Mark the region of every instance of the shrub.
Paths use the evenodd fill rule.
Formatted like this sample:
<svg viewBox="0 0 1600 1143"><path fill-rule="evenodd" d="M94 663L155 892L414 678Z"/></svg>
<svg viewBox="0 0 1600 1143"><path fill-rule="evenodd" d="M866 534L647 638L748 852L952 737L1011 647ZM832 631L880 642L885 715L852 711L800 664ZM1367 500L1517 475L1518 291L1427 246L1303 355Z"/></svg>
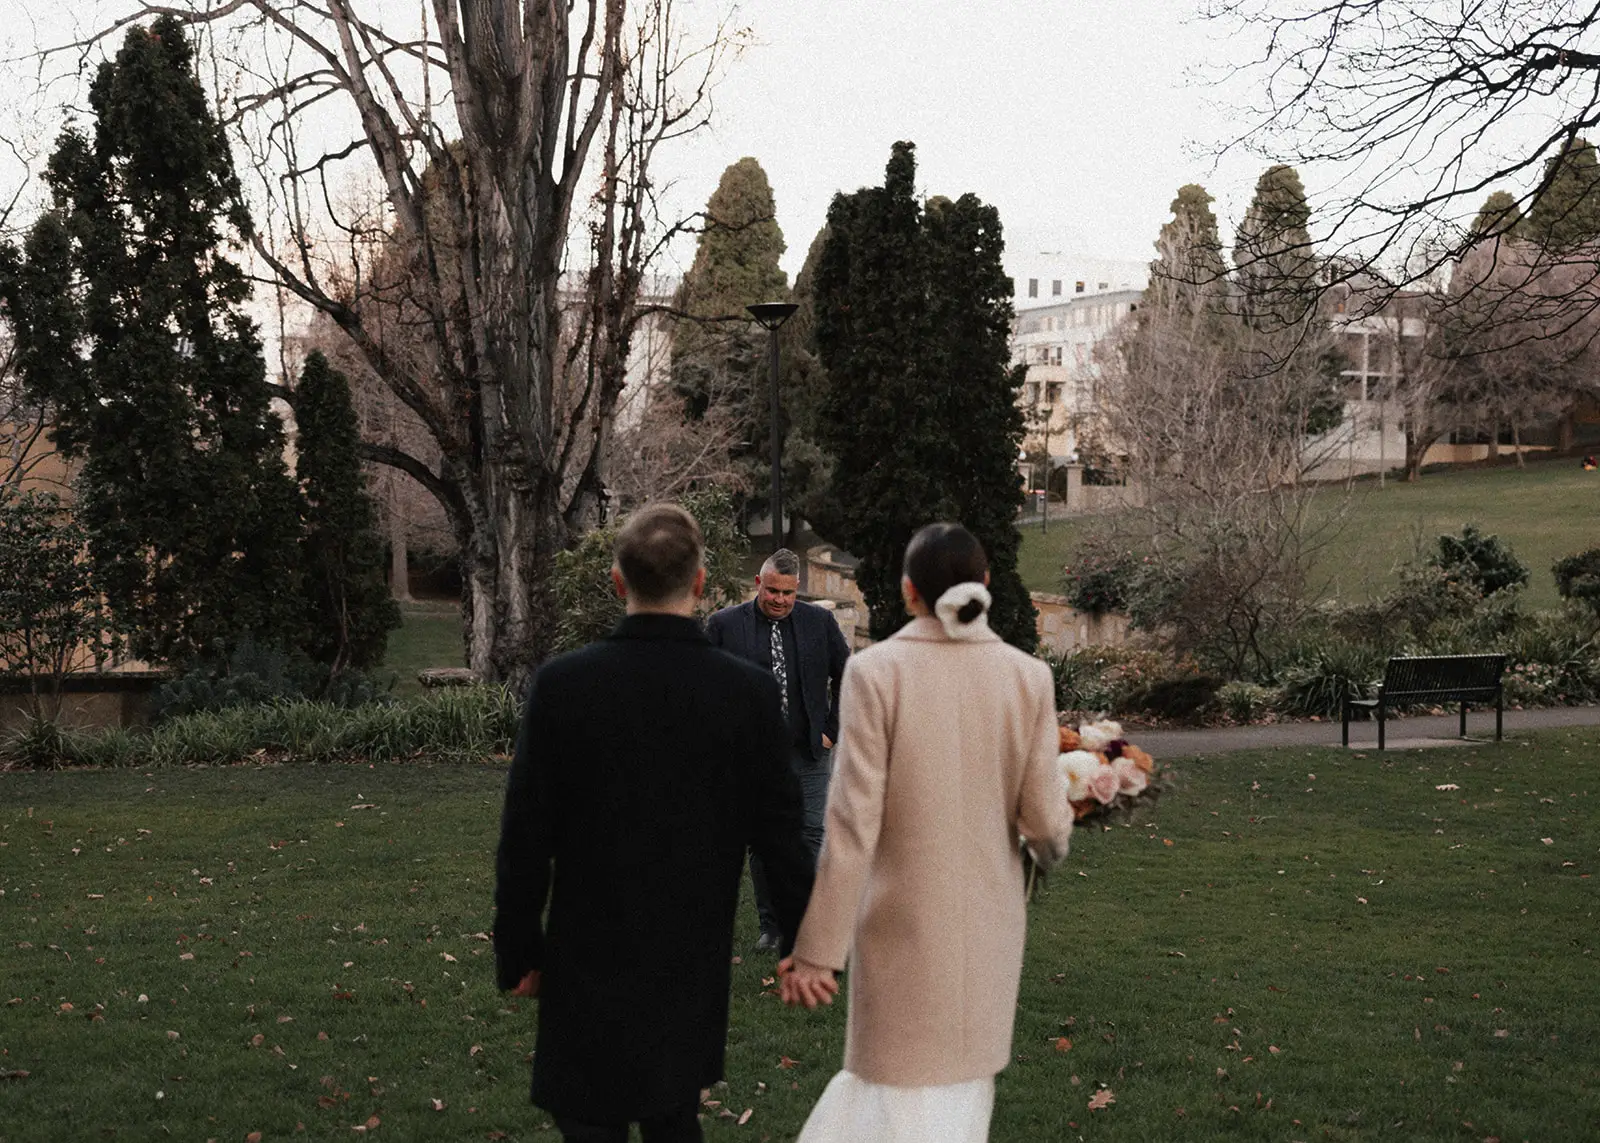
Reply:
<svg viewBox="0 0 1600 1143"><path fill-rule="evenodd" d="M446 689L405 703L389 702L344 708L325 702L283 699L173 717L148 731L64 732L44 721L31 723L4 744L4 757L17 764L44 767L66 764L101 766L154 766L184 764L226 764L263 756L309 764L354 759L385 761L424 757L430 760L470 761L508 754L515 739L521 704L505 687L489 685Z"/></svg>
<svg viewBox="0 0 1600 1143"><path fill-rule="evenodd" d="M1274 695L1273 689L1255 683L1244 681L1231 681L1218 688L1216 698L1220 709L1233 721L1243 724L1254 722L1270 711Z"/></svg>
<svg viewBox="0 0 1600 1143"><path fill-rule="evenodd" d="M1214 707L1223 680L1210 675L1191 674L1158 679L1135 689L1128 694L1122 705L1124 710L1151 714L1165 719L1188 720L1196 718Z"/></svg>
<svg viewBox="0 0 1600 1143"><path fill-rule="evenodd" d="M1064 710L1103 713L1115 713L1125 710L1130 695L1170 672L1170 660L1159 652L1121 647L1098 646L1078 649L1062 655L1045 654L1055 676L1058 708Z"/></svg>
<svg viewBox="0 0 1600 1143"><path fill-rule="evenodd" d="M1335 644L1316 651L1285 668L1279 690L1279 708L1293 715L1329 717L1339 715L1346 697L1371 698L1374 682L1381 679L1387 655L1383 652L1353 644Z"/></svg>
<svg viewBox="0 0 1600 1143"><path fill-rule="evenodd" d="M605 527L588 532L570 549L556 554L553 584L558 615L554 650L565 651L582 647L609 634L626 612L624 602L616 594L609 575L617 527ZM700 525L705 542L706 598L707 605L738 601L744 590L742 565L748 550L748 542L739 530L737 507L732 493L714 488L692 492L680 501Z"/></svg>
<svg viewBox="0 0 1600 1143"><path fill-rule="evenodd" d="M1063 570L1062 582L1063 590L1071 606L1081 612L1096 614L1127 611L1135 580L1144 564L1130 552L1118 552L1092 547Z"/></svg>
<svg viewBox="0 0 1600 1143"><path fill-rule="evenodd" d="M1560 559L1552 568L1558 591L1563 599L1582 604L1590 613L1589 620L1591 625L1600 618L1600 548L1594 548Z"/></svg>
<svg viewBox="0 0 1600 1143"><path fill-rule="evenodd" d="M326 667L278 649L246 640L226 655L218 654L192 664L187 672L158 688L152 703L152 719L159 720L279 701L315 700L343 708L385 702L395 676L382 683L375 676L352 670L329 671Z"/></svg>
<svg viewBox="0 0 1600 1143"><path fill-rule="evenodd" d="M1442 535L1438 538L1435 552L1427 561L1430 565L1467 579L1485 596L1510 588L1524 586L1529 580L1529 571L1515 556L1510 547L1496 536L1482 534L1474 524L1466 524L1459 536Z"/></svg>

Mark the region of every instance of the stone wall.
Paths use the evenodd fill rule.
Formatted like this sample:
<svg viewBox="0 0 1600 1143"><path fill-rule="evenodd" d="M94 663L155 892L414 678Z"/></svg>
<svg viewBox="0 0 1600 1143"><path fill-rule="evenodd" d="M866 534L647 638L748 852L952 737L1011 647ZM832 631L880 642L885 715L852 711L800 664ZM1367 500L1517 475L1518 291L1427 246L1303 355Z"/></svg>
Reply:
<svg viewBox="0 0 1600 1143"><path fill-rule="evenodd" d="M830 546L818 546L808 550L804 579L806 595L814 602L831 607L848 643L854 650L870 644L868 608L854 575L854 560ZM1129 622L1126 616L1111 614L1099 615L1076 611L1062 595L1036 592L1030 595L1036 611L1036 627L1041 648L1060 654L1090 645L1121 645L1127 640ZM1094 491L1127 492L1119 487Z"/></svg>

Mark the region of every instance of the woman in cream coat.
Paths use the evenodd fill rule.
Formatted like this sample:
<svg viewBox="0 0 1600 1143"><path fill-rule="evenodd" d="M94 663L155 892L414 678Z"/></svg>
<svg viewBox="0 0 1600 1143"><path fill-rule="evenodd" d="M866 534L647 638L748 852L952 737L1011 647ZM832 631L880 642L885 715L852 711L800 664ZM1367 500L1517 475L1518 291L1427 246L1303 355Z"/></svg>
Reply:
<svg viewBox="0 0 1600 1143"><path fill-rule="evenodd" d="M933 524L918 532L907 549L901 588L913 620L889 639L850 658L842 681L840 733L815 886L793 955L780 965L783 998L792 1005L831 1002L836 974L850 964L845 1069L831 1081L800 1138L800 1143L979 1143L987 1137L996 1074L1009 1062L1026 924L1019 835L1046 867L1065 854L1073 819L1057 768L1058 740L1051 673L1047 665L1003 643L987 625L987 562L980 544L960 525Z"/></svg>

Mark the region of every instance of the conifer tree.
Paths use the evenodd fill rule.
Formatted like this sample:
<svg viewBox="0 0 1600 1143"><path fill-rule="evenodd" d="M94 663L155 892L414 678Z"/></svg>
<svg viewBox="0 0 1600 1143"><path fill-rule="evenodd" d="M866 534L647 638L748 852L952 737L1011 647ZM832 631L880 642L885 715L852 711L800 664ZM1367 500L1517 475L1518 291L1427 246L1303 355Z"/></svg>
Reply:
<svg viewBox="0 0 1600 1143"><path fill-rule="evenodd" d="M778 264L786 246L775 216L774 197L765 172L754 157L746 157L727 167L706 206L706 217L693 262L678 291L675 308L687 317L674 330L671 370L674 386L684 395L689 416L702 418L714 403L731 410L745 443L736 450L751 487L751 505L767 503L769 478L768 424L770 419L765 333L750 322L744 307L754 302L787 300L787 276Z"/></svg>
<svg viewBox="0 0 1600 1143"><path fill-rule="evenodd" d="M1316 301L1315 264L1308 227L1310 211L1302 181L1293 167L1281 164L1270 166L1257 181L1254 196L1237 234L1233 251L1243 315L1255 327L1270 330L1297 325L1307 317Z"/></svg>
<svg viewBox="0 0 1600 1143"><path fill-rule="evenodd" d="M400 623L399 611L386 586L384 549L377 531L377 514L369 496L359 456L358 424L346 378L318 350L307 357L293 398L298 433L296 471L305 506L301 547L307 605L302 648L312 659L333 669L367 669L382 661L389 632Z"/></svg>
<svg viewBox="0 0 1600 1143"><path fill-rule="evenodd" d="M890 635L905 620L898 587L903 549L918 527L941 518L963 522L983 542L991 562L992 625L1009 642L1031 650L1036 641L1033 612L1016 570L1016 512L1023 496L1014 465L1023 425L1016 401L1019 378L1008 366L1011 284L1001 267L1002 235L997 212L970 195L921 205L916 197L914 144L895 143L882 185L835 197L828 214L828 236L815 272L816 338L828 376L818 434L836 460L829 493L838 521L836 540L862 559L857 575L871 611L873 637Z"/></svg>
<svg viewBox="0 0 1600 1143"><path fill-rule="evenodd" d="M1545 187L1530 207L1522 226L1522 236L1549 250L1562 250L1600 239L1600 168L1593 145L1577 136L1558 154L1546 160L1544 171Z"/></svg>
<svg viewBox="0 0 1600 1143"><path fill-rule="evenodd" d="M1523 227L1523 215L1515 197L1508 192L1501 190L1490 194L1481 208L1473 224L1471 233L1474 240L1499 237L1512 238L1519 237Z"/></svg>
<svg viewBox="0 0 1600 1143"><path fill-rule="evenodd" d="M250 232L226 140L195 74L192 49L181 22L165 15L148 27L131 27L114 59L101 65L91 86L92 137L70 127L60 138L46 175L55 203L28 234L23 252L9 247L0 258L0 291L15 330L20 370L30 393L56 409L54 441L83 465L74 511L86 530L97 584L138 655L174 663L248 640L282 647L293 640L299 589L296 553L298 495L284 464L282 426L271 408L259 338L243 311L249 284L227 252Z"/></svg>

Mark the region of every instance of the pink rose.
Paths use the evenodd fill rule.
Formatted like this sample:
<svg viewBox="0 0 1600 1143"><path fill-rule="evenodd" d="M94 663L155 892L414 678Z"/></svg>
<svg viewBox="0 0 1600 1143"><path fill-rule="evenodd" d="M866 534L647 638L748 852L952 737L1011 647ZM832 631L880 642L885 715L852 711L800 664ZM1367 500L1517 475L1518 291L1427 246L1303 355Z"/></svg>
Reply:
<svg viewBox="0 0 1600 1143"><path fill-rule="evenodd" d="M1109 765L1102 765L1089 779L1089 793L1097 801L1104 805L1110 804L1118 794L1120 784L1117 772Z"/></svg>
<svg viewBox="0 0 1600 1143"><path fill-rule="evenodd" d="M1135 759L1128 757L1118 757L1111 766L1118 778L1120 793L1136 796L1142 793L1148 785L1148 778Z"/></svg>

